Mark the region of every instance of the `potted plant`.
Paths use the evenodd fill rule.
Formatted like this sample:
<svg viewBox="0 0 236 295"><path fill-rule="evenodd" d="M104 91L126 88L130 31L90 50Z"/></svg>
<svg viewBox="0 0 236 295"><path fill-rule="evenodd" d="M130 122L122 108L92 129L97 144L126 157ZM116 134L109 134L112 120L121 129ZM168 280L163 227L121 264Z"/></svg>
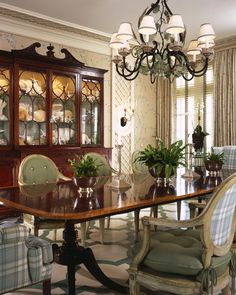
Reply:
<svg viewBox="0 0 236 295"><path fill-rule="evenodd" d="M212 176L216 176L221 169L224 162L224 153L217 153L211 152L213 153L207 153L204 159L204 163L206 168L206 170L208 170Z"/></svg>
<svg viewBox="0 0 236 295"><path fill-rule="evenodd" d="M91 191L93 186L96 184L98 173L99 166L101 166L101 164L96 164L96 160L89 156L84 155L86 156L81 157L77 157L76 159L71 160L69 159L70 164L73 170L74 175L73 180L75 184L79 187L81 192L87 192Z"/></svg>
<svg viewBox="0 0 236 295"><path fill-rule="evenodd" d="M150 143L143 151L140 151L139 155L136 159L136 161L139 161L147 166L151 175L157 178L164 178L167 183L168 183L171 177L176 174L176 170L179 165L186 166L185 151L186 145L184 145L182 140L177 141L173 143L167 148L164 143L161 139L157 139L157 147L153 147Z"/></svg>

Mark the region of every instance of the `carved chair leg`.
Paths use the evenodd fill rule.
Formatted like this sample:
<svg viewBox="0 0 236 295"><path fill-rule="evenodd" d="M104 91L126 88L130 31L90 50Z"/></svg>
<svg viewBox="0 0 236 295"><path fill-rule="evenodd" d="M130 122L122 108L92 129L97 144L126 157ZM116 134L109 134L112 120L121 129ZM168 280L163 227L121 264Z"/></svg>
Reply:
<svg viewBox="0 0 236 295"><path fill-rule="evenodd" d="M229 284L222 290L222 295L230 295L230 291ZM233 293L231 294L233 295Z"/></svg>
<svg viewBox="0 0 236 295"><path fill-rule="evenodd" d="M54 236L53 239L55 242L57 239L57 229L54 229L53 232L54 233L53 236Z"/></svg>
<svg viewBox="0 0 236 295"><path fill-rule="evenodd" d="M180 220L181 218L181 201L177 201L177 219Z"/></svg>
<svg viewBox="0 0 236 295"><path fill-rule="evenodd" d="M235 284L236 282L235 277L231 277L231 294L234 295L235 293Z"/></svg>
<svg viewBox="0 0 236 295"><path fill-rule="evenodd" d="M48 280L44 280L43 283L43 295L51 295L51 279L46 279Z"/></svg>
<svg viewBox="0 0 236 295"><path fill-rule="evenodd" d="M101 243L102 244L104 244L104 240L105 228L105 218L100 218L99 221L100 234L101 238L100 237Z"/></svg>
<svg viewBox="0 0 236 295"><path fill-rule="evenodd" d="M38 237L39 230L36 224L34 227L34 235Z"/></svg>
<svg viewBox="0 0 236 295"><path fill-rule="evenodd" d="M151 217L153 215L154 218L157 218L158 216L158 206L155 206L151 208L151 215L150 213ZM154 226L154 231L157 231L157 226Z"/></svg>
<svg viewBox="0 0 236 295"><path fill-rule="evenodd" d="M85 246L86 241L87 229L87 222L82 222L80 225L81 242L81 244L84 248Z"/></svg>
<svg viewBox="0 0 236 295"><path fill-rule="evenodd" d="M110 216L106 218L107 220L107 229L111 228L110 227L110 221L111 217Z"/></svg>
<svg viewBox="0 0 236 295"><path fill-rule="evenodd" d="M129 294L132 295L140 295L140 284L137 282L134 274L130 274L129 279Z"/></svg>
<svg viewBox="0 0 236 295"><path fill-rule="evenodd" d="M138 209L134 211L135 228L135 241L138 241L139 239L139 218L140 210Z"/></svg>

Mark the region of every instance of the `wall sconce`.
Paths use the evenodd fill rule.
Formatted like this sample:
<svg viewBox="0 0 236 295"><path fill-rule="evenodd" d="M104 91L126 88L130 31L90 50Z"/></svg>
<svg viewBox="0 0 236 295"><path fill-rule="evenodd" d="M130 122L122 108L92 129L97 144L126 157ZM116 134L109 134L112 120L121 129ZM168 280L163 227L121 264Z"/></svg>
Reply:
<svg viewBox="0 0 236 295"><path fill-rule="evenodd" d="M123 127L125 127L127 123L127 122L131 120L134 114L134 110L133 108L132 113L130 117L128 119L127 114L127 110L128 109L124 108L124 116L120 118L120 125Z"/></svg>

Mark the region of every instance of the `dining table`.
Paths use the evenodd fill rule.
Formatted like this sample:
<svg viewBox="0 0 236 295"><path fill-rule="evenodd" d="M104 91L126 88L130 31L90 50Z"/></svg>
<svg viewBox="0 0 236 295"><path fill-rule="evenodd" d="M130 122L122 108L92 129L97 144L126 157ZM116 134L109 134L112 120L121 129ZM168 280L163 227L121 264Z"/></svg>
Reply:
<svg viewBox="0 0 236 295"><path fill-rule="evenodd" d="M159 184L150 174L141 174L119 175L108 177L99 177L94 187L83 194L73 181L66 181L55 183L0 187L0 200L4 205L35 216L48 219L59 219L65 221L62 245L53 244L54 257L54 261L60 264L67 266L67 272L68 294L72 295L76 294L75 277L75 271L76 265L83 264L94 277L105 286L110 289L125 294L127 293L128 287L125 283L123 285L114 281L101 270L90 247L82 247L79 243L78 236L75 224L118 214L141 210L141 209L175 202L195 198L199 198L204 195L210 194L224 179L235 171L226 170L219 175L211 178L205 171L200 171L197 178L183 178L183 170L178 170L176 176L172 180L170 184L164 185ZM122 187L117 187L114 183L122 183Z"/></svg>

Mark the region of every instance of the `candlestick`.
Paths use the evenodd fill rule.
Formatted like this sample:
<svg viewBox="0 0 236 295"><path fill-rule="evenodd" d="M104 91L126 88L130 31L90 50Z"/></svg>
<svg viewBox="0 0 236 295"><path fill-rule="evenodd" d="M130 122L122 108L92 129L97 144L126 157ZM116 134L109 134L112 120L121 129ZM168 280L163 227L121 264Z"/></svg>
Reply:
<svg viewBox="0 0 236 295"><path fill-rule="evenodd" d="M117 175L113 177L112 182L107 185L113 189L122 191L121 190L127 189L131 187L130 184L126 183L124 179L123 179L121 175L122 171L121 166L121 153L123 145L122 144L118 144L114 146L117 150L117 157L118 167L118 171Z"/></svg>

